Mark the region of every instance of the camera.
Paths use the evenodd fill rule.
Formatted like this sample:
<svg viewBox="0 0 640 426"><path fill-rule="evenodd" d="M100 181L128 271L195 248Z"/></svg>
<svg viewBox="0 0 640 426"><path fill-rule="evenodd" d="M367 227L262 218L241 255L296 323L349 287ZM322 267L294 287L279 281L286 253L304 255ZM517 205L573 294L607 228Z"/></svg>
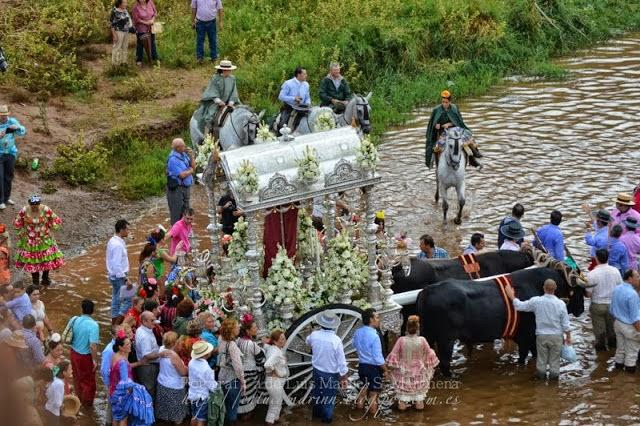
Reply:
<svg viewBox="0 0 640 426"><path fill-rule="evenodd" d="M8 68L8 62L7 62L3 51L1 47L0 48L0 72L1 72L5 73Z"/></svg>

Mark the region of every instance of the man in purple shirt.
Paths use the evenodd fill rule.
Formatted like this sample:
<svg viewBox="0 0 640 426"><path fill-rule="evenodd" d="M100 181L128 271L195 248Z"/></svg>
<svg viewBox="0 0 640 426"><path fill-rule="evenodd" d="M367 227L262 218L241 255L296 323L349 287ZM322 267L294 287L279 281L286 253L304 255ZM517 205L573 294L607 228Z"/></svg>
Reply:
<svg viewBox="0 0 640 426"><path fill-rule="evenodd" d="M22 319L23 332L26 343L28 347L28 360L30 368L35 368L41 365L44 361L45 357L42 343L36 335L36 321L33 315L29 314Z"/></svg>
<svg viewBox="0 0 640 426"><path fill-rule="evenodd" d="M640 213L632 208L636 204L633 198L630 194L624 193L619 193L615 200L616 206L611 212L613 224L622 224L626 219L631 217L636 219L636 221L640 223Z"/></svg>
<svg viewBox="0 0 640 426"><path fill-rule="evenodd" d="M559 227L562 220L562 216L561 212L557 210L553 210L550 215L550 223L547 224L539 228L536 233L538 239L534 241L534 245L540 249L540 243L553 258L559 261L564 261L565 257L564 241L562 232Z"/></svg>
<svg viewBox="0 0 640 426"><path fill-rule="evenodd" d="M9 308L18 322L21 323L24 317L32 312L32 305L29 297L26 293L22 282L18 282L13 285L13 296L12 300L6 303L6 307Z"/></svg>
<svg viewBox="0 0 640 426"><path fill-rule="evenodd" d="M210 59L213 64L218 57L217 46L217 34L216 21L219 16L218 24L221 31L223 28L223 22L224 12L221 0L192 0L191 3L193 26L196 30L196 58L199 64L203 63L204 55L204 43L205 35L208 39L210 51Z"/></svg>
<svg viewBox="0 0 640 426"><path fill-rule="evenodd" d="M640 225L639 221L633 217L629 217L621 223L624 226L625 230L619 239L626 248L628 257L628 268L634 270L638 270L637 256L640 255L640 234L636 233Z"/></svg>

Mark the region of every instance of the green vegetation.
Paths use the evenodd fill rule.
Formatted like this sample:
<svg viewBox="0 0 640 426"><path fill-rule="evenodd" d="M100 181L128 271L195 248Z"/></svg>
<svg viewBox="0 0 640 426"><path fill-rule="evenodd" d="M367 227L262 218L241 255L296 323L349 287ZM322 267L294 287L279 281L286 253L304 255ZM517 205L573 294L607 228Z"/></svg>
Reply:
<svg viewBox="0 0 640 426"><path fill-rule="evenodd" d="M67 144L60 144L57 148L57 156L54 161L51 169L47 173L61 177L68 183L73 186L85 184L92 184L105 175L109 155L109 151L101 144L96 144L90 148L81 137L78 141Z"/></svg>
<svg viewBox="0 0 640 426"><path fill-rule="evenodd" d="M549 62L551 58L640 27L640 2L628 0L364 0L287 1L279 0L225 0L225 26L219 33L220 56L238 63L237 77L242 101L259 110L276 111L278 88L298 64L308 69L313 101L318 102L317 87L330 61L339 61L353 89L360 93L375 92L372 100L374 131L377 136L391 124L400 124L414 106L437 101L440 90L446 87L458 98L483 92L507 74L521 74L549 78L562 78L567 72ZM77 99L87 99L96 86L96 76L78 64L78 49L85 44L108 41L107 22L110 4L107 0L14 0L21 6L0 8L0 41L12 67L4 79L10 86L23 87L33 92L76 93ZM152 142L145 142L146 136L119 131L110 135L104 145L112 152L107 178L112 179L128 198L158 193L164 186L164 157L167 149ZM191 26L189 1L156 0L160 21L165 22L164 33L158 35L158 49L163 68L188 69L195 66L194 49L195 33ZM155 83L131 76L134 70L109 70L104 74L121 84L114 96L125 100L148 99L157 95L148 88ZM178 105L174 112L187 122L190 104ZM13 89L11 97L20 98L25 94ZM172 89L171 81L154 84Z"/></svg>
<svg viewBox="0 0 640 426"><path fill-rule="evenodd" d="M148 100L160 99L171 95L171 88L165 85L158 84L158 78L155 72L151 72L140 75L136 77L129 78L118 82L114 89L113 98L133 102L138 102Z"/></svg>

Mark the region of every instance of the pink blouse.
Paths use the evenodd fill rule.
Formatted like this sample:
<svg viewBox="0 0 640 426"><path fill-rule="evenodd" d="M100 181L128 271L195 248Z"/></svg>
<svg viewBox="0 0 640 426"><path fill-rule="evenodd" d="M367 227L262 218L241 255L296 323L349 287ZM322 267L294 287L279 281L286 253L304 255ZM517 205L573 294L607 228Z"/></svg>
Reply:
<svg viewBox="0 0 640 426"><path fill-rule="evenodd" d="M141 20L148 21L157 16L157 12L155 6L152 0L148 0L144 7L139 0L138 0L132 11L132 17L135 28L137 33L151 33L151 26L144 24L140 22Z"/></svg>

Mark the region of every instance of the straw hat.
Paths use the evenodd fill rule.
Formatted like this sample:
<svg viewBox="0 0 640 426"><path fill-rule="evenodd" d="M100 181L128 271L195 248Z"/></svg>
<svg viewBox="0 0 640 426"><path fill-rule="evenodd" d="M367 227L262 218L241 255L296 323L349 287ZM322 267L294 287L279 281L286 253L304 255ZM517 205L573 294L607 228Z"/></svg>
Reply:
<svg viewBox="0 0 640 426"><path fill-rule="evenodd" d="M449 98L451 97L451 93L447 90L443 90L440 95L443 98Z"/></svg>
<svg viewBox="0 0 640 426"><path fill-rule="evenodd" d="M2 115L6 116L10 114L9 111L9 109L7 105L0 105L0 115Z"/></svg>
<svg viewBox="0 0 640 426"><path fill-rule="evenodd" d="M622 193L618 193L617 198L614 200L616 204L620 204L632 206L635 205L633 198L630 194L620 192Z"/></svg>
<svg viewBox="0 0 640 426"><path fill-rule="evenodd" d="M199 341L194 343L192 348L191 355L191 359L198 359L204 357L213 351L213 346L207 342L203 341Z"/></svg>
<svg viewBox="0 0 640 426"><path fill-rule="evenodd" d="M66 417L70 417L75 418L80 410L81 406L81 402L77 396L73 394L68 394L70 395L65 395L63 401L61 409L61 416Z"/></svg>
<svg viewBox="0 0 640 426"><path fill-rule="evenodd" d="M24 334L22 330L17 330L13 332L12 336L5 341L9 346L20 349L28 349L28 347L25 340Z"/></svg>
<svg viewBox="0 0 640 426"><path fill-rule="evenodd" d="M335 329L339 328L341 322L338 316L332 311L327 310L319 313L315 317L315 322L323 328L331 329Z"/></svg>
<svg viewBox="0 0 640 426"><path fill-rule="evenodd" d="M215 68L219 70L234 70L238 68L234 65L232 63L230 60L221 60L220 62Z"/></svg>

